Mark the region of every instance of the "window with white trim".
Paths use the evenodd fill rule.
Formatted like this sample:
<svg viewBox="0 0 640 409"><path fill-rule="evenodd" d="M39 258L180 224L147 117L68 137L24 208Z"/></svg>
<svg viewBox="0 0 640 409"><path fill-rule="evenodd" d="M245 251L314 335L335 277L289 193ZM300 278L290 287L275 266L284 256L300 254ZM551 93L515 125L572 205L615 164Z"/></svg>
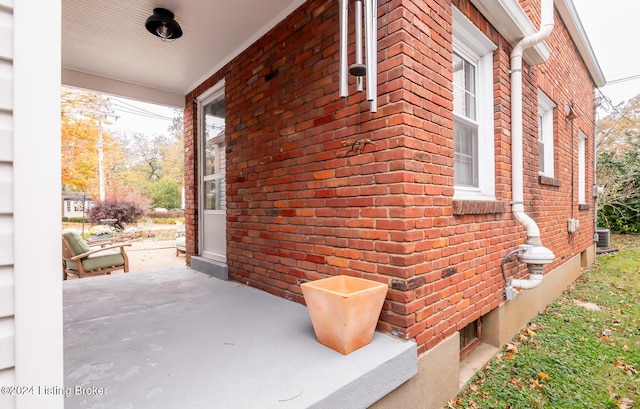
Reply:
<svg viewBox="0 0 640 409"><path fill-rule="evenodd" d="M454 198L472 200L495 200L495 175L493 89L493 51L497 48L476 26L454 7L453 12L453 44L454 136L454 181L455 185Z"/></svg>
<svg viewBox="0 0 640 409"><path fill-rule="evenodd" d="M586 204L586 144L587 136L581 131L579 132L578 155L578 200L579 204Z"/></svg>
<svg viewBox="0 0 640 409"><path fill-rule="evenodd" d="M539 89L538 92L538 131L539 153L539 174L550 177L554 177L554 145L553 112L555 105L551 99Z"/></svg>

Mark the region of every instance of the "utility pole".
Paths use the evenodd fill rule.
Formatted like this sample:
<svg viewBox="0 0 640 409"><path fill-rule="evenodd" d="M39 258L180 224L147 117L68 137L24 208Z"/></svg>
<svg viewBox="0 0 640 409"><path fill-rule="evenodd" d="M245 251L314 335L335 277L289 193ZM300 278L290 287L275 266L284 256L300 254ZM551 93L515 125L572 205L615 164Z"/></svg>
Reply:
<svg viewBox="0 0 640 409"><path fill-rule="evenodd" d="M101 99L100 95L97 95L97 104L98 118L97 120L98 136L97 140L98 158L99 188L100 202L105 201L106 193L104 171L104 156L103 147L102 124L102 116L103 118Z"/></svg>
<svg viewBox="0 0 640 409"><path fill-rule="evenodd" d="M97 139L98 161L99 194L100 198L100 201L104 201L106 197L106 187L104 167L104 159L103 126L103 119L109 116L113 116L117 121L118 116L111 113L108 108L108 104L102 104L102 96L96 93L96 111L80 110L80 113L84 114L95 115L97 118Z"/></svg>

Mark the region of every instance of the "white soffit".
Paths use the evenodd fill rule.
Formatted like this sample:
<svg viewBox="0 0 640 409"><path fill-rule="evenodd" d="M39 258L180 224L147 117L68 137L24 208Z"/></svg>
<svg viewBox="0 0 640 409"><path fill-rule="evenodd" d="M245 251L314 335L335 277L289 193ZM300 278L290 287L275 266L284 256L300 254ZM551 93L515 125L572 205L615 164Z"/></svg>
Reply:
<svg viewBox="0 0 640 409"><path fill-rule="evenodd" d="M518 0L470 0L492 25L510 44L514 45L521 39L538 31L519 4ZM574 6L572 0L555 0L554 2L560 16L597 87L601 87L606 83L605 79ZM526 62L533 65L544 63L550 55L551 50L544 42L525 50L524 57Z"/></svg>
<svg viewBox="0 0 640 409"><path fill-rule="evenodd" d="M306 0L272 0L266 1L244 0L108 0L62 0L62 76L63 84L141 100L174 106L184 106L184 97L199 84L234 58L271 29L302 4ZM145 30L144 22L157 6L173 11L185 34L174 42L163 42Z"/></svg>
<svg viewBox="0 0 640 409"><path fill-rule="evenodd" d="M520 40L526 36L537 32L538 28L533 24L519 4L517 0L471 0L471 2L498 32L513 46ZM549 57L551 53L550 48L543 42L536 45L525 50L524 54L524 58L527 63L533 65L543 64Z"/></svg>

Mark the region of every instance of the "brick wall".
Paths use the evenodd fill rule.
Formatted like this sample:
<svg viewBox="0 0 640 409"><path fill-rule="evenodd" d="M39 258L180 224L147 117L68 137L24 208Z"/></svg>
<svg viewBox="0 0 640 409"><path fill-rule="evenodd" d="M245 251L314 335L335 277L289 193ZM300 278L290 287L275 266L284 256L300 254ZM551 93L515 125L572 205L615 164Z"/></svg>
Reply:
<svg viewBox="0 0 640 409"><path fill-rule="evenodd" d="M230 278L303 303L299 283L331 275L350 274L388 283L390 288L378 328L407 339L416 338L421 353L494 308L503 300L503 282L499 266L505 254L524 241L524 230L514 221L509 204L511 193L509 91L509 53L511 48L467 0L452 1L498 46L494 56L496 187L497 203L453 202L453 154L451 4L447 1L421 1L379 0L378 45L378 112L372 115L363 94L353 94L347 99L338 98L338 21L336 1L310 0L186 97L185 130L188 255L197 254L197 152L195 98L224 78L225 82L227 165L227 256ZM574 139L578 128L593 136L593 96L589 78L565 30L558 24L549 41L554 52L550 61L542 67L525 67L525 209L539 222L544 242L558 257L546 272L591 244L593 209L578 211L576 188L571 207L571 124L564 121L564 101L575 99L581 116L574 122ZM556 114L556 174L561 187L539 184L537 168L537 86L541 86L560 108ZM566 222L572 211L581 221L580 231L571 237L566 232ZM587 187L592 185L592 137L588 143ZM357 152L344 141L371 139ZM525 275L524 267L515 262L508 264L511 274Z"/></svg>

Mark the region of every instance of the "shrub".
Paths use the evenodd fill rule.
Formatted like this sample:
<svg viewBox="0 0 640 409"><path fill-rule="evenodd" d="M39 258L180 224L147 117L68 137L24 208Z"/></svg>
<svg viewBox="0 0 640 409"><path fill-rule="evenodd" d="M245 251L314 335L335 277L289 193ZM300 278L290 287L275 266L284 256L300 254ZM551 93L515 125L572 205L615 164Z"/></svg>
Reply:
<svg viewBox="0 0 640 409"><path fill-rule="evenodd" d="M134 222L144 214L144 211L139 204L131 201L107 199L108 200L95 202L88 215L90 221L94 223L100 223L100 220L109 219L116 219L115 227L122 229L126 223Z"/></svg>
<svg viewBox="0 0 640 409"><path fill-rule="evenodd" d="M178 221L182 222L184 225L185 221L184 217L173 217L171 218L153 218L152 221L155 224L170 225L174 224Z"/></svg>
<svg viewBox="0 0 640 409"><path fill-rule="evenodd" d="M164 219L169 218L179 218L184 217L184 211L179 209L175 209L177 210L171 210L163 212L151 211L145 213L145 217L153 218L155 222L155 220L160 218Z"/></svg>
<svg viewBox="0 0 640 409"><path fill-rule="evenodd" d="M84 219L81 217L62 217L62 222L77 223L88 223L89 221L88 219Z"/></svg>

